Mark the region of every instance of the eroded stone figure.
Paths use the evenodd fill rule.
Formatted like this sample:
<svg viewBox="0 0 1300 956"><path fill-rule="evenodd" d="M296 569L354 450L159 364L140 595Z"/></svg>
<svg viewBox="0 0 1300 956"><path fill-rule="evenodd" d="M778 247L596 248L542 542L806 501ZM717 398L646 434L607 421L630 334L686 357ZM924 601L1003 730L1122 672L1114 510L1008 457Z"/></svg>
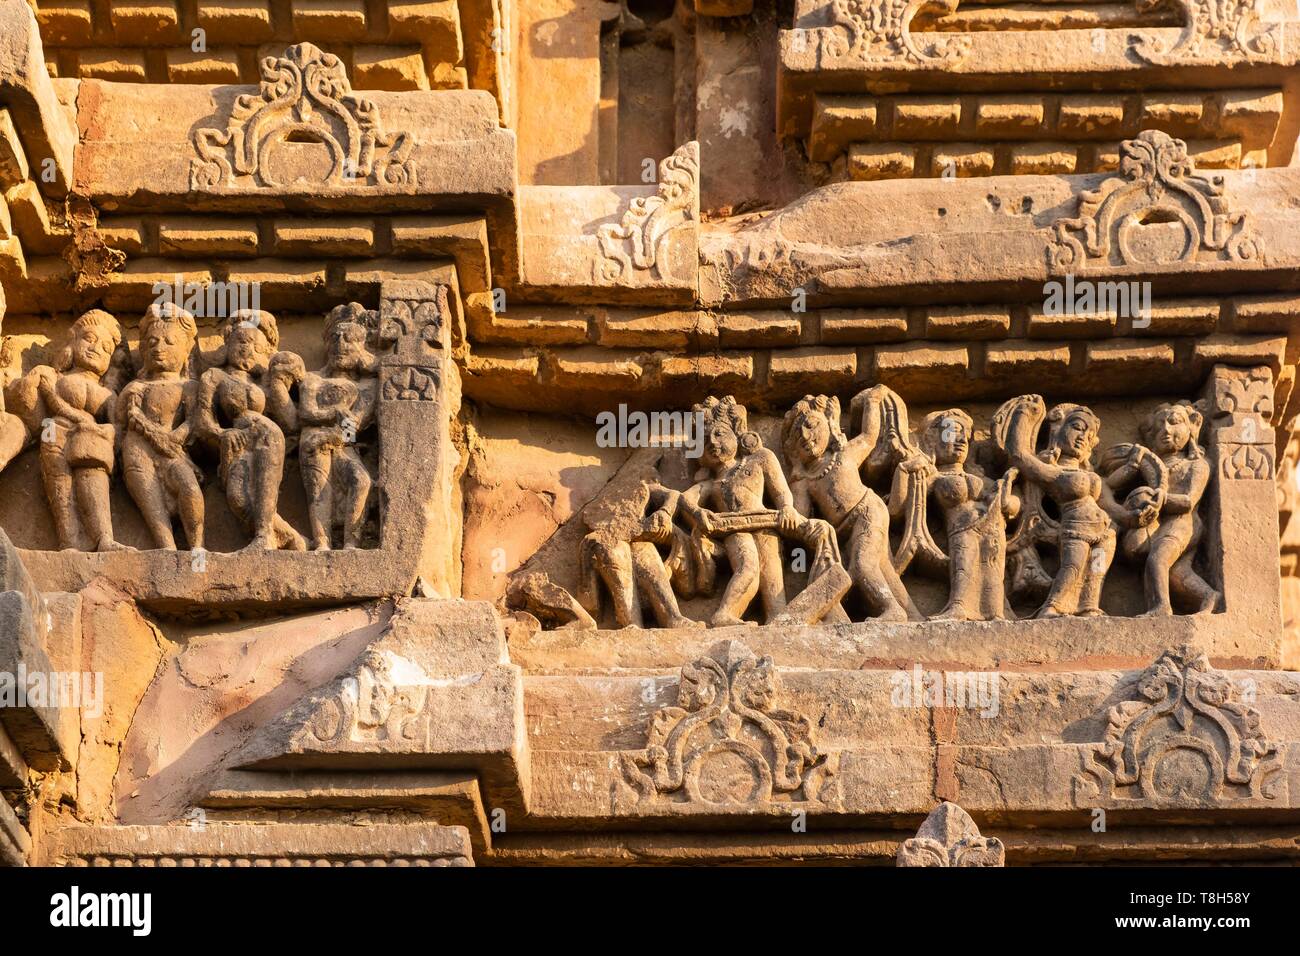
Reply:
<svg viewBox="0 0 1300 956"><path fill-rule="evenodd" d="M786 605L779 530L794 534L808 521L794 509L792 495L775 454L763 446L759 436L748 429L746 410L730 396L723 399L710 398L693 409L703 415L704 445L696 483L682 495L682 508L696 532L701 566L709 565L717 557L713 539L719 538L733 572L710 623L716 627L746 623L741 618L757 594L761 599L765 620L772 620Z"/></svg>
<svg viewBox="0 0 1300 956"><path fill-rule="evenodd" d="M702 623L688 618L681 613L673 586L674 577L681 579L680 571L688 559L689 536L674 524L681 493L654 482L642 481L617 506L617 514L605 517L582 541L580 556L582 584L579 597L587 611L594 616L599 612L599 583L603 582L611 598L617 627L640 627L644 625L643 600L647 603L660 627L702 627ZM671 546L667 563L659 550L659 546Z"/></svg>
<svg viewBox="0 0 1300 956"><path fill-rule="evenodd" d="M300 464L310 509L311 549L321 551L331 549L333 525L341 524L343 548L352 549L358 547L372 480L358 448L358 437L375 423L378 361L367 347L369 332L363 307L354 302L331 309L325 322L326 365L322 370L305 374L299 390L298 420L301 428Z"/></svg>
<svg viewBox="0 0 1300 956"><path fill-rule="evenodd" d="M820 395L803 397L785 416L782 433L783 448L791 465L791 488L796 509L806 515L818 515L832 526L846 553L848 573L872 613L887 621L922 620L906 591L891 559L889 537L890 514L885 501L864 483L861 471L876 447L875 435L867 432L848 439L840 424L840 404L837 398Z"/></svg>
<svg viewBox="0 0 1300 956"><path fill-rule="evenodd" d="M1 427L0 468L27 445L37 442L43 481L60 547L64 549L107 551L127 549L113 538L110 510L109 487L115 460L115 392L104 383L122 338L118 322L105 311L91 310L79 317L70 329L68 343L58 357L57 367L37 366L10 384L5 405L11 412Z"/></svg>
<svg viewBox="0 0 1300 956"><path fill-rule="evenodd" d="M187 373L198 330L193 315L169 302L152 304L141 319L139 348L142 367L137 377L123 389L116 406L124 480L158 548L176 550L172 520L178 517L191 550L204 548L204 504L201 486L202 474L187 452L193 430L192 415L197 384Z"/></svg>
<svg viewBox="0 0 1300 956"><path fill-rule="evenodd" d="M220 366L206 370L200 378L195 405L195 434L213 442L220 452L219 478L233 513L251 534L249 550L305 549L305 540L276 513L286 454L285 436L279 424L267 415L267 395L260 383L279 344L278 324L269 312L242 309L228 319L223 330L224 360Z"/></svg>
<svg viewBox="0 0 1300 956"><path fill-rule="evenodd" d="M1194 403L1179 402L1157 406L1139 426L1143 445L1119 445L1108 453L1101 466L1109 485L1117 490L1141 481L1125 500L1132 525L1121 537L1121 549L1129 560L1144 561L1144 592L1147 608L1144 616L1173 615L1173 597L1197 613L1211 612L1218 605L1219 593L1192 567L1204 529L1198 508L1213 473L1198 439L1205 416Z"/></svg>
<svg viewBox="0 0 1300 956"><path fill-rule="evenodd" d="M1099 440L1100 420L1088 407L1069 403L1057 405L1047 415L1042 397L1028 394L1008 401L1001 406L993 419L994 438L1020 473L1058 506L1060 517L1055 529L1059 566L1037 617L1096 616L1104 614L1100 606L1102 586L1116 549L1116 529L1111 515L1102 504L1103 494L1110 503L1106 482L1092 468L1090 458ZM1049 427L1047 448L1040 453L1035 450L1036 438L1045 416ZM1034 498L1035 519L1042 524L1041 498Z"/></svg>
<svg viewBox="0 0 1300 956"><path fill-rule="evenodd" d="M974 422L964 411L954 408L929 414L922 423L920 445L934 463L934 471L928 478L928 491L943 513L947 538L950 590L948 604L931 619L964 621L1001 619L1013 617L1005 592L1006 548L1006 521L1018 515L1021 502L1011 489L1018 472L1013 468L996 481L966 465L974 432Z"/></svg>

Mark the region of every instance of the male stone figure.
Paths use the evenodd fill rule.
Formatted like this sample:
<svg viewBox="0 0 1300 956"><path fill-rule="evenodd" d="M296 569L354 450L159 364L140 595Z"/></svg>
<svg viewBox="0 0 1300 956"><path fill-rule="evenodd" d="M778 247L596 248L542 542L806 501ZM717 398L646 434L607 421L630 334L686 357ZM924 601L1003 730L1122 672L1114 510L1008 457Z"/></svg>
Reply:
<svg viewBox="0 0 1300 956"><path fill-rule="evenodd" d="M372 481L357 446L358 436L375 422L377 392L377 360L366 346L369 330L365 322L365 309L357 302L336 307L325 317L326 366L320 371L306 374L300 386L299 421L301 427L300 464L309 504L312 550L330 550L332 524L341 523L344 549L359 547L361 530Z"/></svg>
<svg viewBox="0 0 1300 956"><path fill-rule="evenodd" d="M138 377L124 388L116 407L118 433L122 436L122 459L125 482L158 548L176 550L172 519L178 516L192 550L202 550L204 539L204 501L200 485L202 474L185 450L191 435L191 419L196 383L187 373L198 330L193 315L169 302L151 304L141 321L139 350L143 367Z"/></svg>

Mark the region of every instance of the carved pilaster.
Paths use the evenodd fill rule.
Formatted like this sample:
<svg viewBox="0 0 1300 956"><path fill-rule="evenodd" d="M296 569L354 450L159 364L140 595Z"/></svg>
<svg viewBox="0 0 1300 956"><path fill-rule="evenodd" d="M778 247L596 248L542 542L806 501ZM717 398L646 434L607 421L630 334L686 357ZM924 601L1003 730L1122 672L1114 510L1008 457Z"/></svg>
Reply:
<svg viewBox="0 0 1300 956"><path fill-rule="evenodd" d="M448 285L427 281L394 281L382 285L378 337L381 350L379 413L381 436L380 482L384 490L383 545L420 552L419 580L411 583L423 596L458 596L461 520L455 478L458 454L451 440L451 423L460 408L460 386L456 366L450 359L450 313Z"/></svg>
<svg viewBox="0 0 1300 956"><path fill-rule="evenodd" d="M1207 528L1207 555L1219 566L1225 609L1246 628L1273 641L1280 639L1280 575L1277 557L1279 527L1275 475L1276 436L1271 423L1273 412L1273 374L1267 367L1241 368L1214 366L1205 387L1207 456L1212 467L1214 491Z"/></svg>

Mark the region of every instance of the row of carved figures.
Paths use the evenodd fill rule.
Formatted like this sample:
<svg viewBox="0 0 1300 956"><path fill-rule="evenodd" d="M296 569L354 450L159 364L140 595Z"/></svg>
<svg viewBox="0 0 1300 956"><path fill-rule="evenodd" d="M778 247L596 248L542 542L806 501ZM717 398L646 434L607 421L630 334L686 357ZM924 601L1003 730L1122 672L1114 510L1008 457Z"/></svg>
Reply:
<svg viewBox="0 0 1300 956"><path fill-rule="evenodd" d="M1012 601L1040 602L1036 617L1101 616L1102 585L1117 552L1142 567L1147 615L1214 611L1220 596L1193 566L1203 528L1198 509L1213 474L1199 441L1203 418L1200 403L1176 402L1155 407L1139 426L1141 443L1117 444L1092 461L1100 436L1100 418L1084 405L1060 404L1050 409L1037 394L1006 401L991 418L989 438L977 442L974 421L957 407L928 414L913 435L904 401L886 386L875 386L852 398L845 432L838 398L807 395L786 413L780 435L785 464L748 426L746 409L731 398L711 398L694 409L703 416L703 449L694 485L680 492L647 480L592 527L581 544L581 585L574 614L592 627L600 617L603 592L609 594L617 626L644 626L645 606L661 627L702 626L682 613L677 599L712 594L720 564L731 570L710 626L739 625L757 596L765 622L848 621L840 601L854 588L874 617L898 621L923 619L901 579L909 568L948 580L950 597L935 619L968 621L1012 618ZM807 588L786 602L782 541L809 554ZM515 604L525 610L543 610L540 592L523 587ZM938 507L947 550L934 540L927 513Z"/></svg>
<svg viewBox="0 0 1300 956"><path fill-rule="evenodd" d="M204 548L204 474L191 453L198 446L208 446L219 460L219 478L232 512L251 536L251 549L329 550L338 524L344 548L357 548L372 482L359 443L374 426L378 362L369 347L376 327L375 314L355 302L332 309L325 320L325 368L308 372L298 354L279 350L279 332L275 316L260 310L241 310L224 321L221 347L208 355L199 350L195 316L168 301L151 305L140 322L138 356L133 358L114 316L91 309L76 320L54 366L40 365L6 383L0 404L0 471L27 447L38 446L41 472L61 549L110 551L127 549L114 536L109 504L110 480L118 461L125 486L138 507L157 549L176 549L174 522L179 522L191 550ZM308 542L279 515L277 508L286 456L296 443L309 508L311 535Z"/></svg>

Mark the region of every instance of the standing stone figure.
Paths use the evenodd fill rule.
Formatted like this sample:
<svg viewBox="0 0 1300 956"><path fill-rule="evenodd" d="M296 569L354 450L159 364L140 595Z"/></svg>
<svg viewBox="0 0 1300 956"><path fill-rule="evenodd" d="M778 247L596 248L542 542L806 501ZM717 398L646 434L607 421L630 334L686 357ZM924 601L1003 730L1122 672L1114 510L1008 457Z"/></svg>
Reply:
<svg viewBox="0 0 1300 956"><path fill-rule="evenodd" d="M124 388L117 403L117 429L122 438L121 453L125 482L158 548L176 550L172 521L179 517L191 550L202 550L204 539L204 503L200 485L202 474L186 452L193 426L190 417L196 384L186 373L198 330L193 315L169 302L151 304L140 323L140 351L142 368L137 378Z"/></svg>
<svg viewBox="0 0 1300 956"><path fill-rule="evenodd" d="M1013 618L1005 593L1006 541L1006 521L1019 513L1021 501L1011 491L1017 473L1014 468L995 481L965 467L975 426L969 415L958 408L931 413L923 421L919 444L936 466L928 481L928 490L940 506L945 519L949 566L950 594L946 607L931 619L963 621Z"/></svg>
<svg viewBox="0 0 1300 956"><path fill-rule="evenodd" d="M301 428L300 464L310 508L311 548L322 552L331 549L331 527L340 522L344 549L359 547L361 530L372 480L357 448L358 436L375 422L378 361L366 346L369 331L364 321L364 309L354 302L332 309L325 321L326 366L320 371L306 374L301 384L298 417Z"/></svg>
<svg viewBox="0 0 1300 956"><path fill-rule="evenodd" d="M79 317L71 327L69 341L60 354L56 367L38 366L9 385L6 406L15 413L3 426L5 447L0 454L0 469L25 446L38 439L41 471L60 547L66 549L107 551L128 549L114 539L110 513L109 484L115 461L114 411L116 396L103 382L122 339L118 322L105 311L91 310Z"/></svg>
<svg viewBox="0 0 1300 956"><path fill-rule="evenodd" d="M220 456L219 477L233 513L252 534L249 550L306 549L304 540L276 511L285 460L285 436L279 425L266 414L268 396L259 383L280 340L276 320L269 312L242 309L228 318L224 331L224 363L203 373L196 393L195 434L216 443Z"/></svg>
<svg viewBox="0 0 1300 956"><path fill-rule="evenodd" d="M1088 407L1068 403L1055 406L1046 417L1049 425L1048 448L1041 453L1035 453L1035 440L1045 416L1045 404L1040 396L1028 395L1009 400L1000 407L993 420L994 438L1026 480L1037 483L1058 506L1060 514L1057 536L1059 567L1037 616L1042 618L1103 615L1100 605L1102 586L1116 549L1116 529L1110 513L1102 505L1103 494L1111 504L1106 482L1091 468L1090 459L1099 439L1100 420Z"/></svg>
<svg viewBox="0 0 1300 956"><path fill-rule="evenodd" d="M819 395L803 397L785 416L782 433L783 448L791 466L791 488L796 509L807 516L815 512L832 525L846 552L848 573L873 614L889 622L924 619L907 594L890 556L888 507L879 495L865 485L860 471L876 447L872 434L861 434L850 440L840 426L840 405L837 398Z"/></svg>
<svg viewBox="0 0 1300 956"><path fill-rule="evenodd" d="M1147 609L1144 616L1173 615L1171 593L1197 613L1213 612L1219 601L1219 593L1194 570L1193 563L1204 530L1198 507L1213 473L1197 440L1203 423L1203 413L1192 403L1177 402L1157 406L1140 425L1140 436L1145 446L1116 446L1101 469L1108 472L1107 481L1113 487L1122 487L1141 471L1140 454L1128 449L1152 450L1162 466L1158 479L1147 478L1148 484L1137 489L1126 501L1134 529L1126 533L1122 542L1125 556L1133 560L1145 560L1144 587ZM1146 524L1138 524L1142 517L1157 512Z"/></svg>

